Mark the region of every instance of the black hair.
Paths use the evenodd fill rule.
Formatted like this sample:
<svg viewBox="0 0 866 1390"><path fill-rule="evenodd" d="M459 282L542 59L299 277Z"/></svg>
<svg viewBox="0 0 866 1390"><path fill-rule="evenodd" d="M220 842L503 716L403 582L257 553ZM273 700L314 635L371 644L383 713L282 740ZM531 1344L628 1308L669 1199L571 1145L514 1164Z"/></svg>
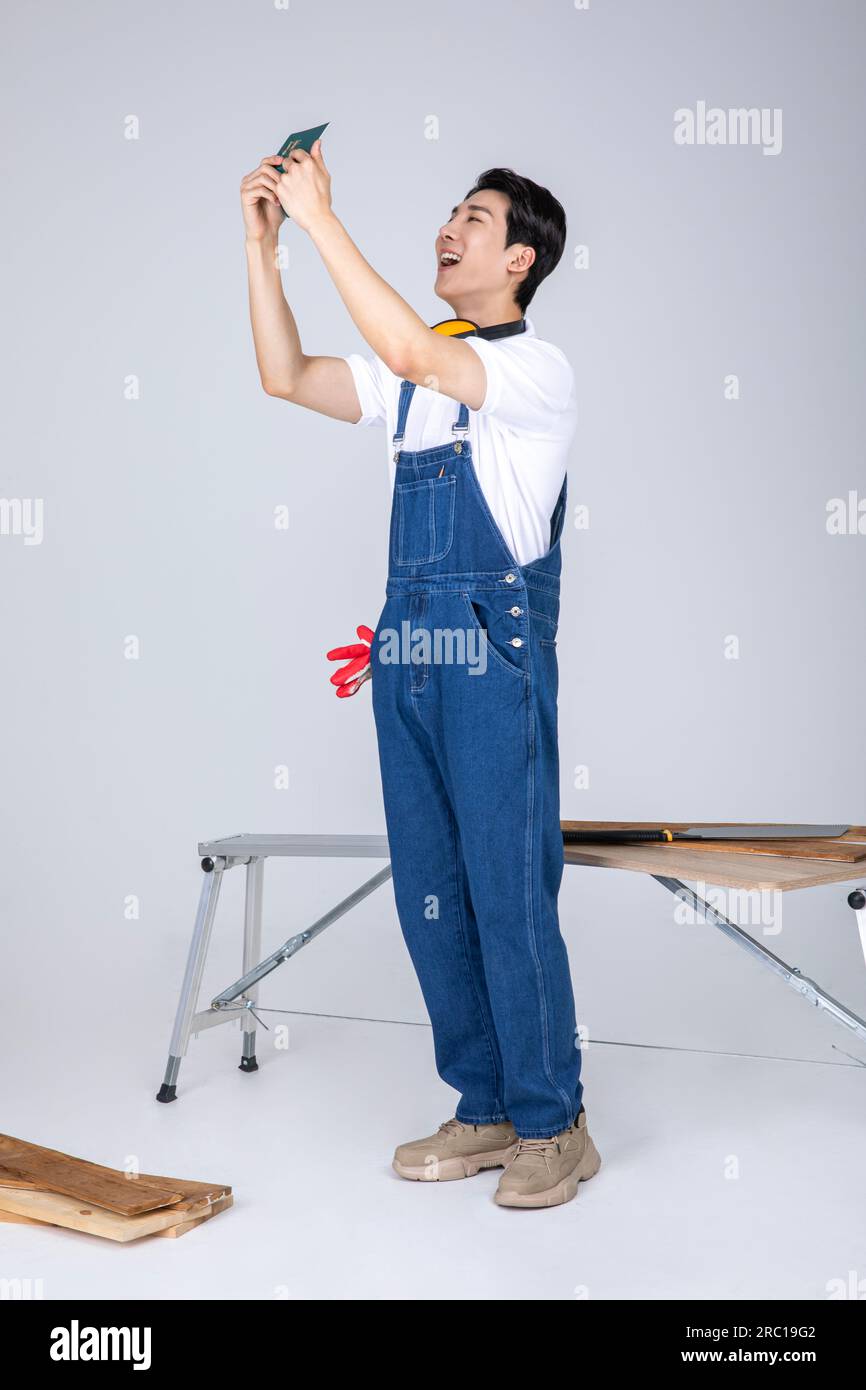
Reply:
<svg viewBox="0 0 866 1390"><path fill-rule="evenodd" d="M567 232L566 216L563 207L550 191L509 168L492 168L479 175L467 198L487 188L504 193L509 199L506 234L506 246L519 242L532 246L536 253L535 261L522 281L516 286L515 300L524 313L540 284L558 264L564 249Z"/></svg>

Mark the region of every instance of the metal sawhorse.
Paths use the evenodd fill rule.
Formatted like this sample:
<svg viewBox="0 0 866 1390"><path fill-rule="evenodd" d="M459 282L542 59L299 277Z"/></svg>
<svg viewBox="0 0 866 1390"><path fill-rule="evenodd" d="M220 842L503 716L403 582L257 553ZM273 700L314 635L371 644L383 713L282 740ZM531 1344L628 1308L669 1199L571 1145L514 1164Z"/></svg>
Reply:
<svg viewBox="0 0 866 1390"><path fill-rule="evenodd" d="M264 861L271 857L329 857L389 859L386 835L243 834L199 843L198 849L204 874L197 914L173 1030L165 1076L156 1100L167 1103L176 1099L178 1073L191 1036L216 1025L239 1020L243 1034L241 1071L256 1072L256 1008L259 982L391 877L390 862L310 926L290 936L278 949L260 961ZM696 850L676 844L610 845L566 844L565 863L624 869L646 873L780 977L801 996L866 1042L866 1022L795 968L788 965L687 886L682 878L750 891L781 891L850 881L863 875L862 866L822 860L775 860L739 849L733 841L730 850L702 857ZM197 1005L223 874L238 865L246 865L242 976L213 998L208 1009L198 1010ZM858 887L846 899L856 915L862 949L866 959L866 894Z"/></svg>
<svg viewBox="0 0 866 1390"><path fill-rule="evenodd" d="M177 1076L191 1036L219 1024L240 1020L243 1036L241 1071L252 1072L258 1069L255 1053L256 1027L254 1014L260 980L292 956L391 877L390 863L309 927L291 936L280 948L260 962L264 860L271 857L335 857L388 859L388 837L380 835L243 834L200 843L198 847L204 878L173 1030L165 1076L156 1100L167 1103L176 1099ZM209 1008L196 1010L223 874L238 865L246 865L242 977L212 1000Z"/></svg>

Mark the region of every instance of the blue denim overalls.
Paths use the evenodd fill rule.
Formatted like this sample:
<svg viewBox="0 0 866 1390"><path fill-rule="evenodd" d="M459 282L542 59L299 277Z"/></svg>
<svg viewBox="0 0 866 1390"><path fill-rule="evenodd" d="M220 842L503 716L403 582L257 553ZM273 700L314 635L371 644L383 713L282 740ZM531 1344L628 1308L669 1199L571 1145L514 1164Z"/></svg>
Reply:
<svg viewBox="0 0 866 1390"><path fill-rule="evenodd" d="M399 400L386 600L372 644L372 694L397 911L432 1024L437 1071L461 1095L455 1116L465 1124L511 1121L522 1138L546 1138L569 1127L582 1105L582 1092L573 995L566 948L559 929L557 903L564 861L559 812L556 639L566 487L564 482L551 522L551 549L528 566L516 564L485 502L472 464L468 408L460 404L450 441L418 452L401 450L414 384L403 381ZM393 661L393 634L460 632L473 644L486 639L486 670L435 658L436 650L417 649L418 661Z"/></svg>

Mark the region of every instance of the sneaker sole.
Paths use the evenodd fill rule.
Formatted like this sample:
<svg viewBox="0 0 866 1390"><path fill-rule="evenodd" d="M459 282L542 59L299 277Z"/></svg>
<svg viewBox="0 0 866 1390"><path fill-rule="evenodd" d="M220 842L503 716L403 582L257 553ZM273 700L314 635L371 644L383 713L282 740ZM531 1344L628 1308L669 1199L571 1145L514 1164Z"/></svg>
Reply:
<svg viewBox="0 0 866 1390"><path fill-rule="evenodd" d="M544 1208L562 1204L571 1200L577 1195L580 1182L588 1180L597 1173L601 1165L601 1159L591 1138L588 1137L586 1150L582 1160L572 1172L568 1174L553 1187L544 1191L534 1193L504 1192L497 1191L493 1197L498 1205L522 1208Z"/></svg>
<svg viewBox="0 0 866 1390"><path fill-rule="evenodd" d="M423 1165L407 1165L394 1158L392 1166L399 1176L410 1181L448 1181L461 1179L473 1176L483 1170L506 1166L514 1155L517 1147L516 1142L505 1149L478 1154L453 1157Z"/></svg>

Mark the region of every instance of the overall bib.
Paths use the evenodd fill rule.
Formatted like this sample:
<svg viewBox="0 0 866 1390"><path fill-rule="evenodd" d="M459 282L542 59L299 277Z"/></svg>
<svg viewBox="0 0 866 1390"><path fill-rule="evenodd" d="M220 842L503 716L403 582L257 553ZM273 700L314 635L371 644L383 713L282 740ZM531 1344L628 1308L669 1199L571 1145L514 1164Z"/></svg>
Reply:
<svg viewBox="0 0 866 1390"><path fill-rule="evenodd" d="M559 929L557 901L563 868L557 748L557 631L566 483L553 512L549 553L524 567L514 561L485 501L472 464L468 408L460 404L450 441L426 450L406 451L401 447L415 384L403 381L399 398L386 598L371 649L372 695L397 912L432 1024L438 1075L461 1094L455 1117L465 1123L512 1122L521 1138L545 1138L570 1127L582 1104L581 1062L567 952ZM459 638L465 639L465 660L459 661Z"/></svg>

